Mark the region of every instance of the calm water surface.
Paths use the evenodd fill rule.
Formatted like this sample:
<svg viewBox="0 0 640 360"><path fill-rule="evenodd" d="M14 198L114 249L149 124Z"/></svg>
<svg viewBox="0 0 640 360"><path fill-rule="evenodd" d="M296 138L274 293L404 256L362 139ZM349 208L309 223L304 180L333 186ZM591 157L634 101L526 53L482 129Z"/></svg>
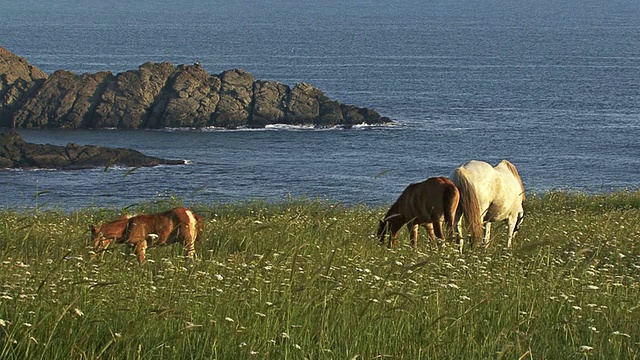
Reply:
<svg viewBox="0 0 640 360"><path fill-rule="evenodd" d="M256 131L70 131L20 130L26 141L64 145L69 142L133 148L150 155L190 160L189 165L157 168L66 171L0 171L0 207L51 206L72 209L95 205L123 206L142 201L176 196L188 202L223 202L254 199L281 200L289 196L304 196L348 203L386 204L394 200L408 183L439 175L448 175L457 165L474 158L494 163L506 157L518 166L529 191L564 189L593 192L637 188L640 183L640 26L640 2L634 1L530 1L525 4L447 0L431 2L346 0L337 4L327 1L239 1L227 4L180 1L126 4L98 0L49 2L31 0L0 4L0 44L49 73L61 68L75 72L120 71L134 69L146 61L169 61L175 64L200 62L212 74L240 66L258 78L286 83L309 82L340 102L373 108L399 122L401 126L344 130L275 129Z"/></svg>

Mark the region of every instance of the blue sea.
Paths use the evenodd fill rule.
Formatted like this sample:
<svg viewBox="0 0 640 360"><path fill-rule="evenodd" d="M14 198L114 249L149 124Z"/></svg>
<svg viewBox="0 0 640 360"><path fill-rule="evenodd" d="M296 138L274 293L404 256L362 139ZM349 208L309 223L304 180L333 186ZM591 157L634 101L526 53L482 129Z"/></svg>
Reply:
<svg viewBox="0 0 640 360"><path fill-rule="evenodd" d="M0 170L0 205L4 208L56 208L74 210L92 206L123 207L141 202L177 198L189 203L223 203L258 199L276 202L299 196L348 204L387 205L410 183L445 174L471 158L496 163L506 157L518 167L530 194L556 190L599 192L639 189L640 177L640 1L575 0L558 1L454 0L415 1L407 0L314 0L158 1L66 0L58 1L28 0L0 3L0 45L48 73L63 69L79 73L109 70L115 73L134 69L146 62L199 63L212 74L239 67L259 78L290 84L308 82L340 102L374 109L398 122L396 126L320 130L279 126L261 130L40 130L19 130L27 142L59 144L75 143L133 148L151 156L189 160L187 165L137 169L45 170L34 171Z"/></svg>

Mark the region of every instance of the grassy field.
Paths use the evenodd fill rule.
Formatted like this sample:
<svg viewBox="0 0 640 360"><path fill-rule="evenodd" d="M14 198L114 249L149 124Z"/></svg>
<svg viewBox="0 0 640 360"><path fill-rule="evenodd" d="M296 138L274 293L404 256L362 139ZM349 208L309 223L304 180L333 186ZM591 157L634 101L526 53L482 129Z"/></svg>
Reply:
<svg viewBox="0 0 640 360"><path fill-rule="evenodd" d="M423 230L417 250L410 247L404 229L398 248L379 247L373 233L385 210L315 201L293 200L277 204L251 203L228 205L191 204L206 220L205 240L197 245L198 260L191 262L181 257L183 249L178 245L148 250L146 264L139 265L128 247L116 246L100 260L89 262L89 225L116 218L119 209L88 209L77 212L0 210L0 359L9 359L321 359L640 359L640 191L588 196L555 192L529 196L525 205L526 217L512 250L506 249L505 226L495 226L492 246L485 250L476 248L459 255L452 244L439 248L429 244ZM139 204L128 212L161 211L180 203Z"/></svg>

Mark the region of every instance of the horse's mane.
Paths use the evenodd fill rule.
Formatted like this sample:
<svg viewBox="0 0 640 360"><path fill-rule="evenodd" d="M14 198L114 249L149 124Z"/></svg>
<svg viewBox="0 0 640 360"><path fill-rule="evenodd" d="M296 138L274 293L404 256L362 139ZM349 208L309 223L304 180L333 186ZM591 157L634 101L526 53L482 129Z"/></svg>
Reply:
<svg viewBox="0 0 640 360"><path fill-rule="evenodd" d="M398 214L401 201L400 197L396 202L395 201L386 213L383 219L385 222L397 217L401 215Z"/></svg>
<svg viewBox="0 0 640 360"><path fill-rule="evenodd" d="M507 160L502 160L501 163L504 163L507 167L507 168L514 176L518 181L520 185L521 189L521 192L522 200L523 202L526 198L524 186L522 180L516 167L512 163Z"/></svg>

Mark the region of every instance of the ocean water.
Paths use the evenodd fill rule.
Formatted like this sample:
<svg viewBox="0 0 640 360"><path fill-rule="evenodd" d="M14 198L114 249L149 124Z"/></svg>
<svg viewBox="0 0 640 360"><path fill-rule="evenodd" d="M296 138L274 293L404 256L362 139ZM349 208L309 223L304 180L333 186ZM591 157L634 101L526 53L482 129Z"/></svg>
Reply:
<svg viewBox="0 0 640 360"><path fill-rule="evenodd" d="M126 130L19 130L27 141L65 145L69 142L133 148L149 155L190 160L188 165L142 169L98 169L74 171L0 171L0 207L57 207L70 210L91 206L127 206L138 202L175 197L191 202L227 202L260 199L275 201L302 196L352 204L384 205L393 201L407 184L440 175L449 175L455 167L473 158L495 163L506 157L520 169L527 191L537 193L557 189L591 192L639 189L640 177L640 1L568 0L560 4L549 0L534 0L525 2L453 0L427 2L347 0L337 3L325 0L308 1L242 0L232 2L136 1L125 4L113 1L29 1L0 3L0 45L49 73L61 68L79 73L108 70L115 73L136 68L144 62L199 63L212 74L233 68L244 68L257 78L290 84L305 81L323 90L327 96L347 104L373 108L398 122L399 126L319 130L279 127L262 130Z"/></svg>

